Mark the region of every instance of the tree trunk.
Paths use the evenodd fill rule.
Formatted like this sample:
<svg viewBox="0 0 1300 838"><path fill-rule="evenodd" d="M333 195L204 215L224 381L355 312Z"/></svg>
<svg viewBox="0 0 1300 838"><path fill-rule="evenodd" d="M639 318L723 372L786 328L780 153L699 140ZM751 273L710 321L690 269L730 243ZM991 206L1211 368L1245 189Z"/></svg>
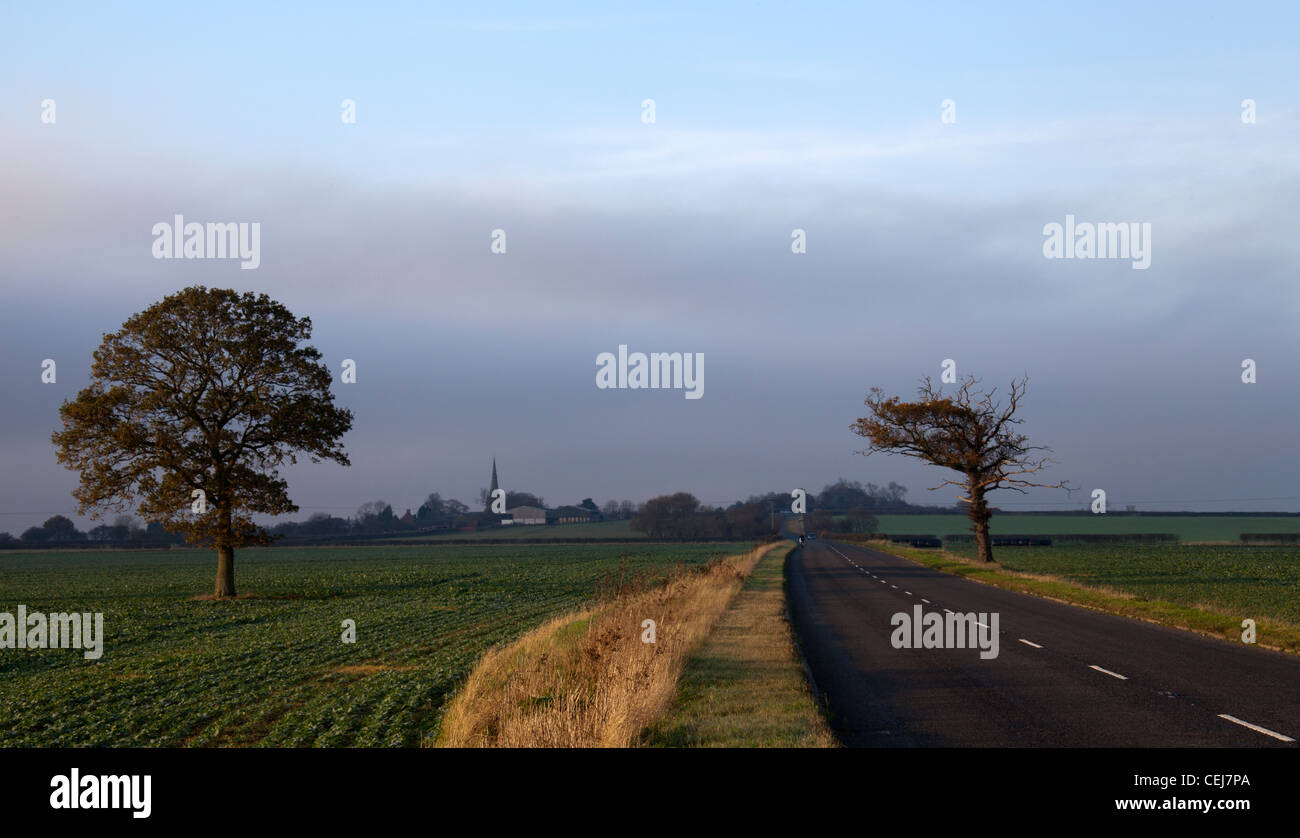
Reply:
<svg viewBox="0 0 1300 838"><path fill-rule="evenodd" d="M968 513L973 525L979 560L985 562L994 562L989 527L990 511L982 489L971 487L970 492L971 504Z"/></svg>
<svg viewBox="0 0 1300 838"><path fill-rule="evenodd" d="M222 507L217 510L219 519L216 543L218 555L218 566L215 583L214 598L226 598L236 596L234 577L234 557L232 523L230 509Z"/></svg>
<svg viewBox="0 0 1300 838"><path fill-rule="evenodd" d="M236 594L234 580L234 549L228 545L218 546L218 566L215 583L214 597L221 598L234 597Z"/></svg>

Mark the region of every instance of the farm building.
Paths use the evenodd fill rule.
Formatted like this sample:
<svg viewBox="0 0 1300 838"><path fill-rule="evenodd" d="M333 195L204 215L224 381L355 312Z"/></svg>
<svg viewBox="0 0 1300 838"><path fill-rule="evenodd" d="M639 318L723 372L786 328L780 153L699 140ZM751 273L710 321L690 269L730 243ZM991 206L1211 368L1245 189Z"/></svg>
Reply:
<svg viewBox="0 0 1300 838"><path fill-rule="evenodd" d="M548 521L548 510L533 506L520 506L506 510L514 525L545 525Z"/></svg>
<svg viewBox="0 0 1300 838"><path fill-rule="evenodd" d="M563 506L547 512L547 523L560 524L599 522L601 518L600 513L583 507L575 506Z"/></svg>

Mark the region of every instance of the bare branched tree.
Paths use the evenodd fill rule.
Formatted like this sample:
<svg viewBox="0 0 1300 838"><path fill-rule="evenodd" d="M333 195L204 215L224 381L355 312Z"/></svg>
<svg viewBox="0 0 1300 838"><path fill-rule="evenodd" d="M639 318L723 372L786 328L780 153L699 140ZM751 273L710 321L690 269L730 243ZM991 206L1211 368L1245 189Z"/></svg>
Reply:
<svg viewBox="0 0 1300 838"><path fill-rule="evenodd" d="M952 395L944 395L927 376L918 389L917 401L903 402L899 396L887 397L881 388L873 388L865 401L872 415L857 420L850 429L871 442L869 448L858 453L904 454L960 473L962 478L944 481L930 490L953 485L966 491L960 502L966 503L981 561L994 561L988 527L992 512L985 495L991 491L1004 488L1022 492L1031 487L1069 489L1067 482L1041 483L1031 478L1054 462L1045 455L1051 449L1028 444L1028 437L1017 429L1023 420L1015 415L1026 393L1027 377L1012 381L1006 406L995 401L996 389L980 392L978 378L966 375Z"/></svg>

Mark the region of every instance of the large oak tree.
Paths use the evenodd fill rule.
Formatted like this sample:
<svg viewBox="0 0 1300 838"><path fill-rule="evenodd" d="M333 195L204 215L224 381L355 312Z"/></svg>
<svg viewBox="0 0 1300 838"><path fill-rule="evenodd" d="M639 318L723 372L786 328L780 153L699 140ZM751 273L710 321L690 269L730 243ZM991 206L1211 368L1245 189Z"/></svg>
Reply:
<svg viewBox="0 0 1300 838"><path fill-rule="evenodd" d="M311 319L298 317L266 295L195 287L173 294L128 319L119 331L105 335L93 358L91 384L59 408L63 429L52 434L59 462L79 473L80 483L73 493L84 515L135 506L138 514L195 543L215 547L218 559L214 596L234 597L234 549L269 542L270 536L250 516L297 512L277 468L305 453L314 463L327 459L349 466L340 439L352 426L353 413L333 405L330 372L317 349L304 343L311 337Z"/></svg>
<svg viewBox="0 0 1300 838"><path fill-rule="evenodd" d="M1015 415L1026 393L1027 378L1013 379L1005 406L995 400L996 389L980 393L977 378L966 376L951 395L945 395L926 377L919 388L916 401L906 402L899 397L887 397L881 388L873 388L865 401L872 415L857 420L850 429L871 442L864 454L880 452L906 455L961 473L960 480L945 480L932 490L950 484L966 490L960 500L967 505L981 560L993 562L989 526L992 510L985 497L991 491L1005 487L1023 493L1028 487L1067 488L1066 483L1038 483L1030 478L1053 462L1043 454L1051 449L1028 444L1028 437L1017 429L1023 420Z"/></svg>

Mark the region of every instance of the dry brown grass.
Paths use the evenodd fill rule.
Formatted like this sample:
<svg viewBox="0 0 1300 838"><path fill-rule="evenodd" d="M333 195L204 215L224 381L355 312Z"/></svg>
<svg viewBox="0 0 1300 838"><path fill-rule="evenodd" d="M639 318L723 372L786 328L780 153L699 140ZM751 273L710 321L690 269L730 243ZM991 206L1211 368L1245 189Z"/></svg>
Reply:
<svg viewBox="0 0 1300 838"><path fill-rule="evenodd" d="M677 574L662 586L630 593L589 609L553 619L513 643L486 653L447 708L436 745L442 747L624 747L636 744L643 731L668 710L676 692L678 679L691 652L713 627L760 558L776 543L711 563L703 570ZM657 637L654 644L641 642L643 620L655 620Z"/></svg>

